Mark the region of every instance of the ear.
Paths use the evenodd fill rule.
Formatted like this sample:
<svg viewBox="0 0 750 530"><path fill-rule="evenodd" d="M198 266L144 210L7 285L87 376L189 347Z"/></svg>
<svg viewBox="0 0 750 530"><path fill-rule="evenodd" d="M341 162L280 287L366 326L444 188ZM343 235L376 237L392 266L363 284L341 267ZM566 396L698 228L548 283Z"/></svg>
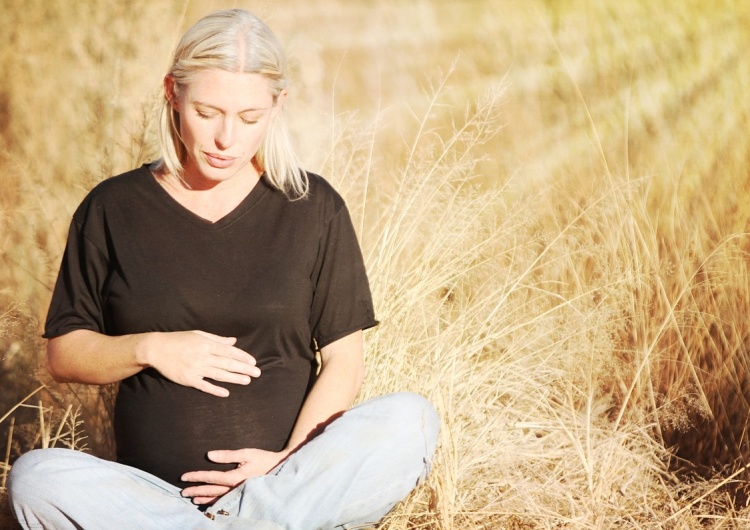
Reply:
<svg viewBox="0 0 750 530"><path fill-rule="evenodd" d="M175 88L176 82L175 78L171 75L166 75L163 82L164 88L165 96L168 101L173 109L179 112L178 103L176 92Z"/></svg>
<svg viewBox="0 0 750 530"><path fill-rule="evenodd" d="M282 109L286 98L289 92L284 88L279 94L276 99L272 112L272 117L275 117Z"/></svg>

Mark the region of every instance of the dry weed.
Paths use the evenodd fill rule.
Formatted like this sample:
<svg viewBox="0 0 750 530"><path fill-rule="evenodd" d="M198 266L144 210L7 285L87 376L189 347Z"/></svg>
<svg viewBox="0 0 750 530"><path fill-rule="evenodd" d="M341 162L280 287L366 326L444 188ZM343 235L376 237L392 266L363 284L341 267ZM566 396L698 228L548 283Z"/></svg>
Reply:
<svg viewBox="0 0 750 530"><path fill-rule="evenodd" d="M381 325L367 334L369 375L361 398L396 390L416 390L432 399L444 420L439 450L430 479L391 514L382 529L555 528L746 528L750 520L747 504L748 343L750 211L746 205L750 181L747 88L750 84L748 5L738 0L689 0L676 7L664 0L485 2L396 2L380 9L367 3L327 0L314 4L291 1L281 4L238 2L264 14L289 43L298 84L291 103L309 167L329 177L347 198L362 241ZM0 87L0 169L4 174L0 198L0 398L0 441L7 442L2 474L17 454L35 444L80 443L75 403L84 403L87 442L95 452L106 453L109 392L102 397L82 388L46 387L42 403L23 400L40 382L38 336L71 210L92 183L152 156L150 110L162 68L151 57L167 57L175 35L214 3L178 1L80 4L35 1L7 11L0 24L10 43L0 54L9 82ZM424 72L452 64L449 74L424 84ZM144 21L164 21L167 32L141 32Z"/></svg>

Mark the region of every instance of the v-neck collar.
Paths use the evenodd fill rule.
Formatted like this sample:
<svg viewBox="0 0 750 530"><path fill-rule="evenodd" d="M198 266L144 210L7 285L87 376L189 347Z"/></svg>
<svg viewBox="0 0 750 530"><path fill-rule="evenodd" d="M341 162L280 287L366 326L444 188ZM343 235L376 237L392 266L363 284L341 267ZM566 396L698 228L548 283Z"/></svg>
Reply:
<svg viewBox="0 0 750 530"><path fill-rule="evenodd" d="M209 231L218 231L232 224L253 208L271 188L264 171L259 181L236 207L224 216L216 221L211 221L196 214L177 201L157 180L150 168L150 164L144 164L142 168L146 174L150 187L155 189L155 194L165 206L197 228Z"/></svg>

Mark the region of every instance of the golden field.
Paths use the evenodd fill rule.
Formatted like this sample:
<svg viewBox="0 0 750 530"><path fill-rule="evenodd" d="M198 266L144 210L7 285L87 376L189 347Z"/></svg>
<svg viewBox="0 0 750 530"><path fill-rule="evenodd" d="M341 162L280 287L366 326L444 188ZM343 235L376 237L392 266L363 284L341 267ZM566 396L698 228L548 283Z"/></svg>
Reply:
<svg viewBox="0 0 750 530"><path fill-rule="evenodd" d="M327 176L345 196L359 230L381 325L367 333L368 375L361 398L407 389L428 395L444 418L441 440L431 478L386 519L381 529L467 529L750 528L748 473L749 349L750 157L750 4L739 0L547 0L235 1L3 0L0 18L2 81L0 91L0 503L6 473L16 456L35 446L70 445L104 455L112 453L106 426L110 392L51 384L40 366L44 346L40 333L71 214L91 185L154 157L154 106L171 49L184 29L210 9L239 6L263 15L288 49L293 69L289 116L306 167ZM0 528L16 528L5 508L0 509Z"/></svg>

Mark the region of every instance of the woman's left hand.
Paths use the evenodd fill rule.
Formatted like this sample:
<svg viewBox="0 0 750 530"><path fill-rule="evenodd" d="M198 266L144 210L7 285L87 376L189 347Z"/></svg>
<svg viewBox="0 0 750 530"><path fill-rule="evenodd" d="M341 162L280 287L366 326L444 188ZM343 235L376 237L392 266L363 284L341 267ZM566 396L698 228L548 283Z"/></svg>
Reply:
<svg viewBox="0 0 750 530"><path fill-rule="evenodd" d="M185 473L180 479L186 482L198 482L203 484L189 487L182 490L182 496L191 498L195 504L212 504L220 497L249 478L266 474L288 456L289 451L274 452L257 449L242 449L238 450L221 450L209 451L207 455L210 460L217 463L237 464L237 468L227 471L196 471Z"/></svg>

